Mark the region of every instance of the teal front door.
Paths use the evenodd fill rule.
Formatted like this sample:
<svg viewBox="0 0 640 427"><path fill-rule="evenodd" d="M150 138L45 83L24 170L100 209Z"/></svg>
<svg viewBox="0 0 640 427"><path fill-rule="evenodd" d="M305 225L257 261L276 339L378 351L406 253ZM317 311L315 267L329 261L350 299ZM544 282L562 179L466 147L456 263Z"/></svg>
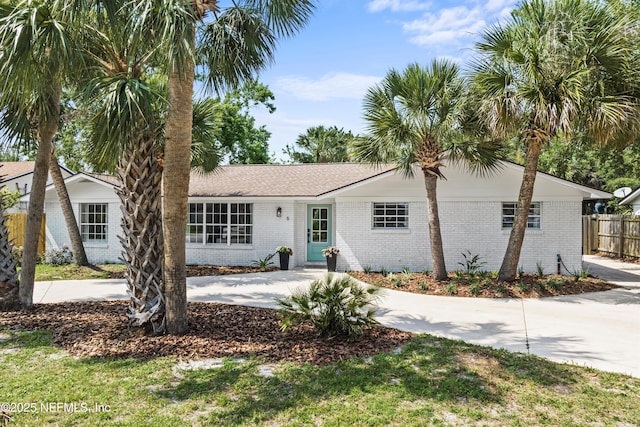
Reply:
<svg viewBox="0 0 640 427"><path fill-rule="evenodd" d="M307 251L307 261L322 261L325 259L321 252L323 248L332 245L332 210L331 205L308 205L307 242L308 240Z"/></svg>

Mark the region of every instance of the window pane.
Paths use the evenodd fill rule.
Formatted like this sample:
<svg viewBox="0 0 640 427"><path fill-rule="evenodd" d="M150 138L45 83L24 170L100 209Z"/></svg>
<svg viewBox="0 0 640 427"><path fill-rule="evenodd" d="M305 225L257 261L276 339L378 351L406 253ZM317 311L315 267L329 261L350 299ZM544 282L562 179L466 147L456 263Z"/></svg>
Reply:
<svg viewBox="0 0 640 427"><path fill-rule="evenodd" d="M408 228L408 203L373 203L373 215L372 224L373 228L387 228L391 229L402 228Z"/></svg>
<svg viewBox="0 0 640 427"><path fill-rule="evenodd" d="M103 243L108 241L108 204L101 203L97 204L80 204L80 232L83 242L96 242Z"/></svg>

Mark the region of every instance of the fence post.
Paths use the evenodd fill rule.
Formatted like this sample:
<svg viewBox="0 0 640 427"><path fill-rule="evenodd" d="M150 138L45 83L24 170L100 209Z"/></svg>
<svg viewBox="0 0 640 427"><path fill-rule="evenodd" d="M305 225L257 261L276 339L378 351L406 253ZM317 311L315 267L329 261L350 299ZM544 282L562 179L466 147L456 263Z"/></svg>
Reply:
<svg viewBox="0 0 640 427"><path fill-rule="evenodd" d="M621 214L620 219L620 224L619 241L619 245L618 256L621 260L624 256L624 228L625 220L624 222L625 216Z"/></svg>

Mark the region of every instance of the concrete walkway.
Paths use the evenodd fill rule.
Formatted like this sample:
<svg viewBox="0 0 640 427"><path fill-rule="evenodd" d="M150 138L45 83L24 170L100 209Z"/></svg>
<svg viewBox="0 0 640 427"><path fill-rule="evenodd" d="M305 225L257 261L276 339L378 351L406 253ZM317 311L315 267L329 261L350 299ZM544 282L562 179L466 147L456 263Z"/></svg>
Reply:
<svg viewBox="0 0 640 427"><path fill-rule="evenodd" d="M624 288L598 293L538 299L497 299L448 297L421 295L386 289L377 318L385 325L408 331L426 333L519 352L527 352L527 342L531 353L560 362L566 362L640 377L640 264L623 263L599 257L584 257L584 267L594 275L618 284ZM189 301L206 301L274 308L276 299L290 294L292 290L322 276L323 270L296 270L242 275L188 278L188 293ZM98 280L90 281L36 282L34 303L115 299L127 298L123 280Z"/></svg>

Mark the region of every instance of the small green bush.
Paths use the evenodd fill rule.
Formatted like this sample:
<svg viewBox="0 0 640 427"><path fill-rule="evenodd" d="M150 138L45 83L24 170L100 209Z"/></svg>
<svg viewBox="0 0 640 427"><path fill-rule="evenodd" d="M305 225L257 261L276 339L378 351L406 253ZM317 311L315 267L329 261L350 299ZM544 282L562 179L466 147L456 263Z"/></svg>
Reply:
<svg viewBox="0 0 640 427"><path fill-rule="evenodd" d="M275 256L277 252L274 253L270 254L269 254L263 258L251 261L251 266L259 268L260 271L266 271L269 266L274 265L274 261L271 261L274 256Z"/></svg>
<svg viewBox="0 0 640 427"><path fill-rule="evenodd" d="M327 274L323 279L313 281L308 289L298 289L289 296L277 301L279 314L281 319L280 326L282 331L286 331L291 327L304 322L310 322L322 338L328 338L340 336L352 336L360 333L364 327L379 324L374 318L375 310L373 306L380 296L381 289L376 287L364 287L348 276Z"/></svg>
<svg viewBox="0 0 640 427"><path fill-rule="evenodd" d="M363 268L364 273L369 274L371 273L372 269L371 265L367 264L368 265L364 266L364 270Z"/></svg>
<svg viewBox="0 0 640 427"><path fill-rule="evenodd" d="M466 251L466 253L461 253L464 259L464 262L459 262L458 264L464 267L467 274L474 274L480 271L480 267L486 263L480 261L480 255L478 254L473 255L470 251Z"/></svg>
<svg viewBox="0 0 640 427"><path fill-rule="evenodd" d="M454 284L450 284L445 287L445 292L446 292L451 295L456 295L457 293L457 286Z"/></svg>

